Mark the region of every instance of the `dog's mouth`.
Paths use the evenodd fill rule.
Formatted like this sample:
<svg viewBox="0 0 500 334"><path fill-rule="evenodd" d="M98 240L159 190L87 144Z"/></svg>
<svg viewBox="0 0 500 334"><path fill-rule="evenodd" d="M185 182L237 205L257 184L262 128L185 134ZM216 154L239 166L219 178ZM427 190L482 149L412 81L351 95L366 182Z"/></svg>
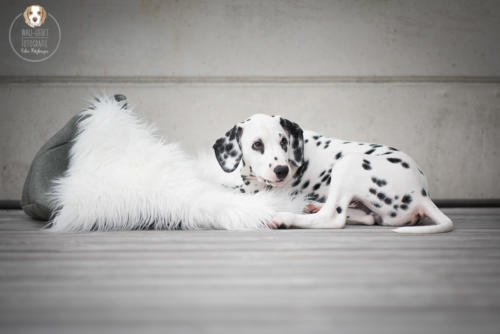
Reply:
<svg viewBox="0 0 500 334"><path fill-rule="evenodd" d="M259 176L257 176L257 178L259 181L259 182L263 183L268 186L277 187L278 187L284 184L286 179L287 178L280 180L276 181L272 181Z"/></svg>

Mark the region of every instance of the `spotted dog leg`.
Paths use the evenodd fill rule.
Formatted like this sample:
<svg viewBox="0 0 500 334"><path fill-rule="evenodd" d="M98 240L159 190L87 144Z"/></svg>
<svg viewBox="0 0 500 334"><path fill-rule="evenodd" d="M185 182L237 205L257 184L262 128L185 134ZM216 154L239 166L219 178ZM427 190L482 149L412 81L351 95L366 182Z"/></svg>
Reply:
<svg viewBox="0 0 500 334"><path fill-rule="evenodd" d="M308 214L297 214L286 212L281 212L274 215L273 220L276 224L289 227L306 228L344 228L346 223L347 214L347 210L352 198L347 196L342 196L337 192L331 192L327 202L317 213L306 215Z"/></svg>
<svg viewBox="0 0 500 334"><path fill-rule="evenodd" d="M375 219L372 214L368 214L364 211L360 209L351 208L353 205L352 202L347 210L347 214L346 218L349 224L370 225L375 225ZM323 204L317 203L309 203L304 209L304 213L308 214L312 214L317 213L322 209Z"/></svg>
<svg viewBox="0 0 500 334"><path fill-rule="evenodd" d="M355 209L349 208L347 211L347 217L346 217L349 224L368 225L374 225L375 223L375 218L372 214L368 214L364 211L360 209Z"/></svg>

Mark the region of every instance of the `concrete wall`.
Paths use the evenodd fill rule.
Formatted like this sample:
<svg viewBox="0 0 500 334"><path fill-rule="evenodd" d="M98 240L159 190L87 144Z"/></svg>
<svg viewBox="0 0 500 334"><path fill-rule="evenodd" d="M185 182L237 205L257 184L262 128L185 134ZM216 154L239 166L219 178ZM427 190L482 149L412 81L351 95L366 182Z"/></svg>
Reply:
<svg viewBox="0 0 500 334"><path fill-rule="evenodd" d="M85 98L103 91L125 93L141 115L158 125L159 131L169 139L179 141L190 151L211 146L212 142L236 122L255 112L282 114L308 128L336 137L390 144L405 150L416 158L429 176L433 196L437 198L499 198L500 137L500 44L497 39L500 28L500 1L273 1L257 0L253 1L52 1L39 2L59 21L63 37L58 53L43 63L26 63L11 52L6 36L0 38L0 199L20 198L20 190L31 159L43 142L85 105ZM0 13L0 31L7 31L12 20L28 4L21 1L4 1Z"/></svg>

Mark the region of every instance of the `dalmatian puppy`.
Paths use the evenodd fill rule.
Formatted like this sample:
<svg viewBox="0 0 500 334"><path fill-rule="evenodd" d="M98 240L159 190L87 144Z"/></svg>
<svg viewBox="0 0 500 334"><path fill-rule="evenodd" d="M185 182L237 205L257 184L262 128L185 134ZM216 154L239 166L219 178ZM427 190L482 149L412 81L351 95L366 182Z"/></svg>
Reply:
<svg viewBox="0 0 500 334"><path fill-rule="evenodd" d="M434 233L447 232L453 229L453 222L437 208L430 198L426 177L415 161L411 157L395 148L383 145L341 140L326 137L312 131L303 131L299 125L282 117L257 114L233 126L223 137L218 139L213 146L217 160L224 171L229 173L234 171L239 167L242 183L238 188L242 193L256 193L260 191L288 191L291 197L303 196L312 201L305 209L306 214L298 214L283 212L275 214L273 227L280 225L303 228L344 228L346 222L369 225L377 224L392 226L413 225L424 217L429 217L435 225L398 227L395 231L402 233Z"/></svg>

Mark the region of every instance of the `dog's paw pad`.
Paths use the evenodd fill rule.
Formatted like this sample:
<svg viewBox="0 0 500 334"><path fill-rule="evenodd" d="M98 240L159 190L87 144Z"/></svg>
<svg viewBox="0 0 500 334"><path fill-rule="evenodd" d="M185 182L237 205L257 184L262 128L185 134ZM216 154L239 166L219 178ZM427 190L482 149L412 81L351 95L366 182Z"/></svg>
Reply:
<svg viewBox="0 0 500 334"><path fill-rule="evenodd" d="M311 213L316 213L320 211L322 206L317 204L309 203L311 204L307 204L303 211L304 213L313 214Z"/></svg>

